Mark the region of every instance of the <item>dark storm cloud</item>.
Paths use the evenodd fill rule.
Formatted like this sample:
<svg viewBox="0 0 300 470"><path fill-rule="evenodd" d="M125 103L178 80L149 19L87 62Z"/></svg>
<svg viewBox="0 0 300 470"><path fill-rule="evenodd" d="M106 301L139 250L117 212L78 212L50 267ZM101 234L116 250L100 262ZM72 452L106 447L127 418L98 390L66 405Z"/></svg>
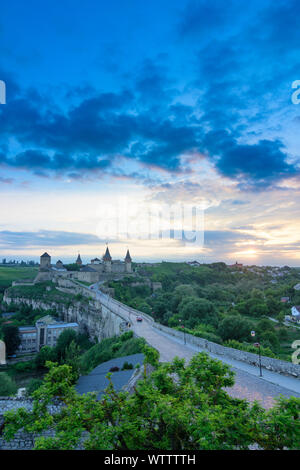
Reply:
<svg viewBox="0 0 300 470"><path fill-rule="evenodd" d="M240 186L249 189L265 189L284 178L291 177L299 174L298 168L287 162L287 155L284 151L284 145L279 141L262 140L255 144L241 144L228 133L224 131L207 133L205 140L205 145L208 152L212 155L216 155L216 167L224 176L238 179Z"/></svg>
<svg viewBox="0 0 300 470"><path fill-rule="evenodd" d="M194 64L194 73L186 76L183 66L170 70L171 55L169 47L168 53L156 50L151 59L143 57L132 73L124 70L123 76L128 75L120 91L102 92L87 84L69 87L67 95L71 103L58 106L49 97L45 98L36 89L25 90L8 74L1 71L0 77L8 80L10 92L6 106L0 108L0 165L27 169L37 175L49 176L54 172L62 172L74 179L84 179L85 174L102 170L117 174L116 157L122 155L145 166L159 168L176 173L187 171L182 165L182 154L204 153L220 174L237 181L241 190L266 189L274 187L280 180L298 175L298 166L289 162L289 154L278 136L265 138L260 123L265 122L282 103L282 97L289 98L288 84L293 80L298 66L299 32L297 21L300 11L300 3L295 0L262 3L256 0L240 8L240 1L234 0L209 2L200 0L185 3L181 20L177 22L176 37L184 42L184 50ZM186 104L181 101L180 81L185 82L188 92L199 98ZM13 137L24 150L14 153L6 146ZM177 48L183 47L177 42Z"/></svg>

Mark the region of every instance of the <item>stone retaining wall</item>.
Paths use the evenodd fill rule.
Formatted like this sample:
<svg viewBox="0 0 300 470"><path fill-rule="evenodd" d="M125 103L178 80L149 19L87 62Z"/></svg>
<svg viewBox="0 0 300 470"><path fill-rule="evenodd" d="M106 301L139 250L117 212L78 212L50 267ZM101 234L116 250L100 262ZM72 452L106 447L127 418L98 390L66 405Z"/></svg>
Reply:
<svg viewBox="0 0 300 470"><path fill-rule="evenodd" d="M259 359L257 354L252 353L220 345L202 338L170 328L159 324L155 322L152 322L152 326L159 330L180 339L183 343L185 335L186 344L197 346L200 348L205 349L212 353L248 363L257 366L259 365ZM275 372L300 378L300 365L291 363L277 359L261 356L261 363L262 367Z"/></svg>
<svg viewBox="0 0 300 470"><path fill-rule="evenodd" d="M3 440L2 433L4 421L3 416L5 412L14 410L15 411L20 408L24 408L28 411L32 410L33 400L29 398L28 399L12 397L0 397L0 450L29 450L34 447L35 439L39 436L49 437L55 435L53 431L48 430L40 434L31 433L27 433L22 430L18 431L10 441ZM53 404L48 407L50 413L53 414L57 413L60 409L61 405L57 404Z"/></svg>

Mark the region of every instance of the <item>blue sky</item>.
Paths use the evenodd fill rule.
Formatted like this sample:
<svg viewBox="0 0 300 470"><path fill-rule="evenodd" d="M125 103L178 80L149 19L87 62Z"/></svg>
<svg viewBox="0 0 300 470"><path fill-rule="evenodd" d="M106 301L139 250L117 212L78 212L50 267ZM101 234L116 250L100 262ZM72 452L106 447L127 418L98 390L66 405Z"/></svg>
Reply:
<svg viewBox="0 0 300 470"><path fill-rule="evenodd" d="M135 259L195 259L207 261L243 262L249 264L300 264L299 226L299 106L292 103L292 83L300 77L299 57L300 38L299 25L300 3L296 0L259 1L255 0L174 1L113 0L109 2L91 0L50 2L12 0L1 6L0 27L0 79L6 82L8 102L0 107L0 256L37 257L44 248L57 257L73 258L80 250L84 259L102 254L107 241L116 257L124 257L128 245ZM148 228L148 235L138 239L136 224L130 233L114 238L109 228L114 210L124 199L129 207L140 206L136 213L147 211L152 204L197 205L204 213L204 245L185 244L180 240L156 240ZM175 222L179 231L181 221L178 213Z"/></svg>

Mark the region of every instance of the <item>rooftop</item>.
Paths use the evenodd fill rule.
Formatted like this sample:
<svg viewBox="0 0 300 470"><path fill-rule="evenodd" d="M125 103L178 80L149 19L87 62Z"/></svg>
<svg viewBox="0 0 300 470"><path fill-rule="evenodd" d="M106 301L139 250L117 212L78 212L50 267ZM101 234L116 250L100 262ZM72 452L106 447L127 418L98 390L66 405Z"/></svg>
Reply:
<svg viewBox="0 0 300 470"><path fill-rule="evenodd" d="M84 394L90 392L97 392L97 399L100 400L103 393L109 383L106 376L111 367L118 367L121 369L124 363L127 362L132 364L134 368L132 369L112 373L111 379L116 391L118 391L128 383L134 371L135 366L138 364L142 365L144 360L144 354L135 354L110 360L99 365L88 375L80 377L76 385L76 391L80 394Z"/></svg>

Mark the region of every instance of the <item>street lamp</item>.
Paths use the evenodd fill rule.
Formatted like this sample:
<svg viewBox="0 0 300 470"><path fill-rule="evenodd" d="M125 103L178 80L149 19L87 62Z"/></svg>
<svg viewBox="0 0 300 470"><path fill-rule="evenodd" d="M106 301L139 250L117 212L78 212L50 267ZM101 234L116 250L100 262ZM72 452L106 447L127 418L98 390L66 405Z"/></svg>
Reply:
<svg viewBox="0 0 300 470"><path fill-rule="evenodd" d="M259 360L260 376L261 377L262 377L262 373L261 358L261 350L260 343L258 342L253 344L255 345L253 346L258 347ZM251 336L254 337L255 337L256 334L255 331L251 331Z"/></svg>
<svg viewBox="0 0 300 470"><path fill-rule="evenodd" d="M184 339L184 344L186 344L186 339L184 325L181 325L181 319L179 319L180 325L182 329L183 327Z"/></svg>

